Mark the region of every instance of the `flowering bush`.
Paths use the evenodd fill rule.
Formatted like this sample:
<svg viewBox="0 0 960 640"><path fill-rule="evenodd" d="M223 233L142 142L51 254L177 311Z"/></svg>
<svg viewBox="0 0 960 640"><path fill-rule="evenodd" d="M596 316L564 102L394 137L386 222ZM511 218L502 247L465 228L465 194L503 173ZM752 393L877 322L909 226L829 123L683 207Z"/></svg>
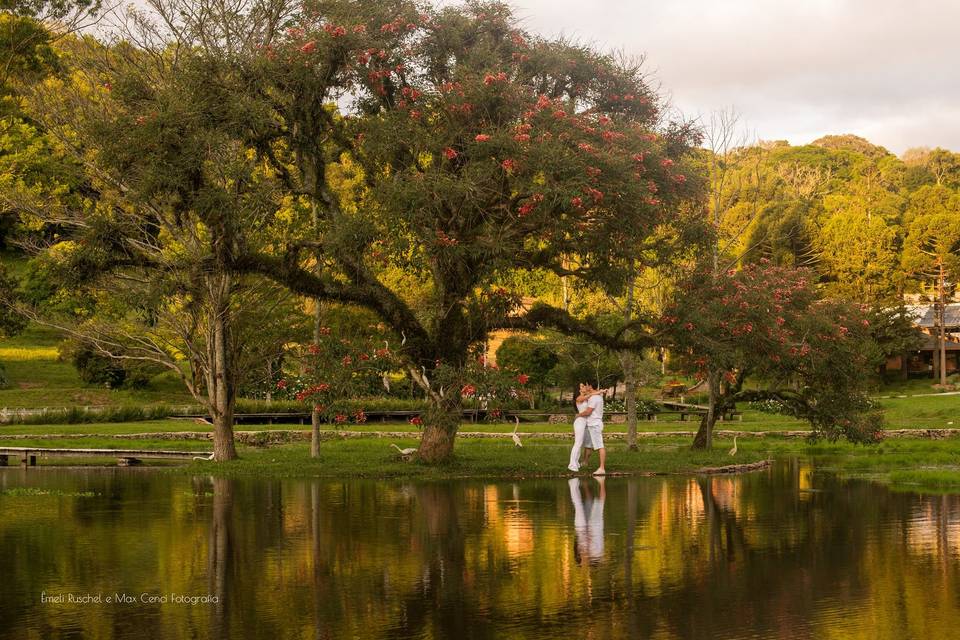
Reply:
<svg viewBox="0 0 960 640"><path fill-rule="evenodd" d="M387 343L380 342L378 337L347 338L336 335L328 328L322 328L319 343L307 345L298 356L303 374L296 376L286 376L277 382L277 397L282 398L291 398L319 412L326 421L338 424L354 423L359 424L366 421L366 414L363 407L356 407L355 398L370 395L372 389L381 388L385 391L389 390L389 374L399 368L399 362Z"/></svg>
<svg viewBox="0 0 960 640"><path fill-rule="evenodd" d="M526 387L530 376L499 367L482 355L470 360L464 367L458 368L441 365L434 372L435 379L433 385L445 390L451 388L458 390L462 405L485 411L488 420L502 420L504 410L523 403L529 403L532 392Z"/></svg>

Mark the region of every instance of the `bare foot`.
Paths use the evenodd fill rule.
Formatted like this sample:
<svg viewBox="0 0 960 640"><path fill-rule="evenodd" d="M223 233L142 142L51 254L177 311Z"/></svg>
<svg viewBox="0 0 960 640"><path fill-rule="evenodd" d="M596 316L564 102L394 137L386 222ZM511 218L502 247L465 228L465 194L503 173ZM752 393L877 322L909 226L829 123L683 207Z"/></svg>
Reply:
<svg viewBox="0 0 960 640"><path fill-rule="evenodd" d="M604 468L602 466L593 472L594 477L595 476L605 476L606 472Z"/></svg>

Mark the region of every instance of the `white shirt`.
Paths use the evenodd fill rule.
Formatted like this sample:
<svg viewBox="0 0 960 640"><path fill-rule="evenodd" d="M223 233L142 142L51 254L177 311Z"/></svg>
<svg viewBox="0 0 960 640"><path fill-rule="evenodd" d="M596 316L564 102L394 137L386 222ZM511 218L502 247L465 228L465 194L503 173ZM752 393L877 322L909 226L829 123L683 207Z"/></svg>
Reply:
<svg viewBox="0 0 960 640"><path fill-rule="evenodd" d="M592 413L587 416L587 425L592 426L602 426L603 422L603 413L604 405L603 396L599 394L590 397L587 402L587 407L592 408Z"/></svg>

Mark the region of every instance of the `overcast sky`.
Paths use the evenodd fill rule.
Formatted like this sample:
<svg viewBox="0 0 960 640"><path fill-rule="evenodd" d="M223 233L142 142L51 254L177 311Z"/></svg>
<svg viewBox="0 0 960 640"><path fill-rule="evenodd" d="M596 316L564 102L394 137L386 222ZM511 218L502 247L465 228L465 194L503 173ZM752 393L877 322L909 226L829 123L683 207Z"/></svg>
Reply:
<svg viewBox="0 0 960 640"><path fill-rule="evenodd" d="M825 134L855 133L898 154L913 146L940 146L960 152L960 0L604 0L511 0L526 29L547 36L566 35L607 50L622 49L631 54L645 54L647 67L679 110L690 117L706 115L717 109L735 107L756 137L764 140L785 139L794 144L805 144Z"/></svg>

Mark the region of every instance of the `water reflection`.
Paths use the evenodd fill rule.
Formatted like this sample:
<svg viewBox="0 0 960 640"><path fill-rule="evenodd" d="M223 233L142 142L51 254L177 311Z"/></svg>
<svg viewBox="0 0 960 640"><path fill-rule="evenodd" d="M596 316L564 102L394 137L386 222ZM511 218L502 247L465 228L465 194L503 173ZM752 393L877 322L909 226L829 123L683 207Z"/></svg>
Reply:
<svg viewBox="0 0 960 640"><path fill-rule="evenodd" d="M507 483L278 482L179 477L140 470L9 470L0 473L0 593L1 635L53 638L77 637L354 638L527 638L566 637L749 638L753 637L960 638L960 497L895 493L868 482L843 482L794 461L762 473L739 477L593 479ZM168 603L57 605L39 603L40 591L209 595L214 601L197 605Z"/></svg>
<svg viewBox="0 0 960 640"><path fill-rule="evenodd" d="M599 564L604 556L604 528L603 513L606 496L605 478L601 477L596 479L598 486L595 490L590 485L589 481L581 488L581 478L577 477L569 479L570 496L574 509L574 528L575 532L574 549L574 554L577 564L588 562L593 565ZM594 497L594 490L599 494Z"/></svg>

